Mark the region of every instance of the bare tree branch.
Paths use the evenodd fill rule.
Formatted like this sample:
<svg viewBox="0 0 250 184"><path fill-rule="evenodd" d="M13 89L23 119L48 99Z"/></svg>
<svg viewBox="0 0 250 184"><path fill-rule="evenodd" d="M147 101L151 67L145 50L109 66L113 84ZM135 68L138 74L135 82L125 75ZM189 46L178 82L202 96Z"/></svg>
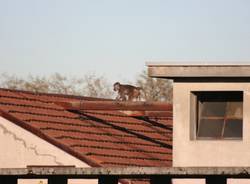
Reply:
<svg viewBox="0 0 250 184"><path fill-rule="evenodd" d="M137 79L136 83L138 87L139 86L142 87L143 94L146 101L165 101L171 103L172 103L172 93L173 95L172 88L172 82L171 80L155 78L148 77L146 71L143 71Z"/></svg>

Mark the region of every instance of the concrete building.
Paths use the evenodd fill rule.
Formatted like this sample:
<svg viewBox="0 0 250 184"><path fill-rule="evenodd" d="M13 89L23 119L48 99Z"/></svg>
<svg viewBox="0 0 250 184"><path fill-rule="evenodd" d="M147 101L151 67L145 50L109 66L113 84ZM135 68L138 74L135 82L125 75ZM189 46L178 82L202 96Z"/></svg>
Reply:
<svg viewBox="0 0 250 184"><path fill-rule="evenodd" d="M166 78L174 80L173 87L173 167L250 167L250 161L249 153L250 143L250 134L249 130L250 122L250 65L231 64L213 65L204 65L195 64L191 65L183 64L175 65L177 64L152 63L148 63L149 76L154 77Z"/></svg>

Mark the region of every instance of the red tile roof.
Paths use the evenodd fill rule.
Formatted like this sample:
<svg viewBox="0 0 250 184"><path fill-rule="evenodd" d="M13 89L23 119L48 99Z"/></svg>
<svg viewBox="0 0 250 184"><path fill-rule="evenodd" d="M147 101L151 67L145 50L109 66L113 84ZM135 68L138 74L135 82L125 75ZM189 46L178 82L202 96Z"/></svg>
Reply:
<svg viewBox="0 0 250 184"><path fill-rule="evenodd" d="M80 159L93 167L98 166L172 166L172 116L156 118L152 117L142 117L138 118L130 117L118 111L86 111L82 112L78 111L72 112L66 110L61 106L54 103L58 102L62 102L86 100L97 100L94 98L89 98L77 96L48 94L36 93L4 89L0 89L0 111L2 116L22 127ZM141 181L140 183L146 183Z"/></svg>

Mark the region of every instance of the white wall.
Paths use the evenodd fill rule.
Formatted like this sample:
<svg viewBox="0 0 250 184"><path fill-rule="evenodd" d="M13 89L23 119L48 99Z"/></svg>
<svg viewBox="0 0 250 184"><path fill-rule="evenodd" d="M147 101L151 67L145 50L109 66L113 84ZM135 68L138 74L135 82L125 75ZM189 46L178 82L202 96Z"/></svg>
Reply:
<svg viewBox="0 0 250 184"><path fill-rule="evenodd" d="M0 116L0 149L1 147L0 156L0 168L24 168L28 165L74 165L77 167L90 167L82 161L67 153L53 145L24 129L5 119ZM86 183L87 184L91 183L93 184L97 183L97 180L86 180L86 182L81 182L82 184ZM40 183L36 180L30 180L29 184L37 184ZM71 179L71 184L75 183L79 183L79 179L75 182ZM19 180L19 184L24 184L24 180ZM46 179L45 182L44 184L46 184Z"/></svg>
<svg viewBox="0 0 250 184"><path fill-rule="evenodd" d="M250 157L249 155L250 149L250 84L249 83L174 83L174 87L173 124L174 122L173 131L173 166L185 167L192 166L202 166L206 167L211 166L250 166ZM243 140L191 140L190 135L190 99L191 91L211 91L213 90L219 90L226 91L235 90L244 91L243 102Z"/></svg>

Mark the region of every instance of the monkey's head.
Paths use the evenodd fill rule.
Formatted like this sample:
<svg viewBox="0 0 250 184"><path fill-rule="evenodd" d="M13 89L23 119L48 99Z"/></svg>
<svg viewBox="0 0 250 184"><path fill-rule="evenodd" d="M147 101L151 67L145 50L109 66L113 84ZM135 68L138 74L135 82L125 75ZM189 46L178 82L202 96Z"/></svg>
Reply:
<svg viewBox="0 0 250 184"><path fill-rule="evenodd" d="M119 82L115 82L117 83L114 83L113 88L114 86L113 90L115 91L119 91L120 87L120 83Z"/></svg>

